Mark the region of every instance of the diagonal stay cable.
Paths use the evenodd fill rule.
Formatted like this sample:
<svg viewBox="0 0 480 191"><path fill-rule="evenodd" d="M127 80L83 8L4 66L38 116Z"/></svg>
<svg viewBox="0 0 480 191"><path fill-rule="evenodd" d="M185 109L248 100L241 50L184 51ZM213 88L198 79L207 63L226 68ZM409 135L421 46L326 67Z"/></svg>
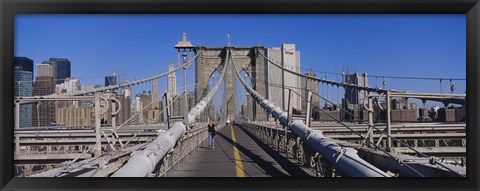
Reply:
<svg viewBox="0 0 480 191"><path fill-rule="evenodd" d="M112 155L110 155L112 156L104 161L109 161L119 153L125 149L125 146L129 144L132 140L134 140L138 133L144 130L145 129L140 129L133 133L133 136L126 140L127 142L123 144L123 146ZM68 168L70 168L76 161L90 151L92 147L87 150L84 151L80 156L68 163L66 168L64 168L63 172ZM100 158L98 157L95 158L90 160L89 159L88 163L80 164L79 166L73 167L75 168L79 168L90 163L95 161L96 160ZM114 130L117 130L125 125L129 121L137 115L140 113L137 113L129 119L123 124L116 129ZM160 98L158 96L156 99L151 102L143 108L144 110L147 108L156 101L156 100ZM171 104L177 100L181 96L177 96L172 102ZM190 86L197 86L205 83L199 83ZM165 111L166 109L165 107L163 110L159 112L159 115ZM169 106L171 105L167 105L167 107Z"/></svg>
<svg viewBox="0 0 480 191"><path fill-rule="evenodd" d="M195 123L196 118L203 112L205 108L210 102L212 98L216 93L225 76L228 63L226 63L221 74L220 75L219 80L208 94L201 99L189 112L184 121L174 123L171 128L164 133L160 133L154 140L147 144L144 150L133 154L126 164L111 175L111 177L144 177L149 175L154 170L157 163L168 154L169 151L174 148L176 144L184 135L190 125ZM143 162L146 160L151 161L147 163ZM227 61L229 55L227 53Z"/></svg>
<svg viewBox="0 0 480 191"><path fill-rule="evenodd" d="M367 123L363 120L357 116L349 112L342 108L340 108L341 110L350 115L361 122L367 124L367 126L372 128L384 135L391 138L401 144L401 145L406 147L425 158L431 158L431 157L419 151L412 147L408 144L392 136L387 134L387 133L375 126ZM463 177L463 175L445 165L441 162L435 160L437 159L432 159L436 161L432 162L430 163L435 164L436 164L458 175ZM328 103L335 104L332 102L315 92L312 92L314 95L328 102ZM343 123L339 121L337 121L354 133L357 134L354 130L349 127L348 127ZM377 148L377 145L372 143L362 135L358 134L361 138L366 140L369 144L374 144ZM285 87L297 89L307 90L309 89L289 86L285 86ZM269 84L273 86L280 87L281 89L281 85L272 83ZM325 114L332 118L334 117L330 115L329 114L322 110ZM299 95L302 99L306 99L303 96ZM321 109L312 104L312 105L320 110L321 110ZM388 152L386 154L390 155ZM297 92L294 93L298 94Z"/></svg>
<svg viewBox="0 0 480 191"><path fill-rule="evenodd" d="M408 168L417 174L422 177L426 177L408 164L402 161L398 158L392 155L387 151L379 146L371 142L370 140L354 130L350 127L342 122L336 119L331 115L326 112L327 111L321 110L321 109L310 102L304 97L294 90L287 88L297 95L302 99L309 103L314 107L325 113L326 115L334 120L338 123L350 130L350 131L356 135L357 135L362 139L366 141L370 144L374 145L375 147L383 152L400 163L401 163L407 166L407 168ZM327 100L322 97L321 98L325 100Z"/></svg>
<svg viewBox="0 0 480 191"><path fill-rule="evenodd" d="M325 156L330 163L338 168L340 172L347 176L362 177L389 177L391 176L371 164L360 158L354 148L345 148L324 136L321 131L314 131L309 127L307 127L304 123L297 120L294 121L290 124L287 113L283 111L270 102L248 85L240 75L235 65L234 59L232 58L233 66L239 79L243 86L248 92L262 108L266 109L269 113L273 114L273 117L279 119L282 124L290 126L291 130L296 134L303 139L317 151L324 156Z"/></svg>
<svg viewBox="0 0 480 191"><path fill-rule="evenodd" d="M374 88L366 86L360 86L352 84L342 83L337 82L328 80L321 79L319 78L306 75L286 69L277 64L268 58L259 51L256 52L257 56L259 54L263 57L269 62L281 69L288 72L307 79L314 80L327 83L334 85L341 86L345 86L368 91L373 91L379 93L384 93L388 91L393 92L400 92L402 91L390 90L386 90L382 88ZM453 172L460 176L464 176L454 170L433 158L431 161L432 164L436 164ZM430 157L426 155L413 148L399 140L393 137L392 137L387 134L389 137L399 142L403 145L414 151L418 154L424 157L428 158ZM314 92L313 92L315 95L321 97L321 96ZM377 130L378 130L375 126L370 126L373 128ZM382 134L386 134L385 133L379 130ZM355 117L355 115L348 113L351 115ZM327 101L333 104L333 103L327 100L325 101Z"/></svg>

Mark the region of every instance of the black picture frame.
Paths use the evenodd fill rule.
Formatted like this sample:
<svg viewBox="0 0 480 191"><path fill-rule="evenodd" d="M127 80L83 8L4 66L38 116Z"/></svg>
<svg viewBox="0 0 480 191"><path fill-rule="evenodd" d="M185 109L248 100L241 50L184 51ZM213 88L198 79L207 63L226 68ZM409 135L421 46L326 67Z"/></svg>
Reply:
<svg viewBox="0 0 480 191"><path fill-rule="evenodd" d="M95 1L89 0L0 0L1 57L0 72L0 185L1 190L78 190L213 190L358 190L479 190L479 169L478 162L480 153L478 123L480 105L478 104L479 88L480 5L477 0L299 0L245 0L241 1L227 0L157 0L99 0ZM121 14L131 14L135 13L146 14L169 13L187 14L217 13L246 14L250 13L281 14L346 13L393 13L410 14L414 13L439 14L466 14L467 30L466 38L467 46L467 108L467 161L469 161L466 178L328 178L321 179L301 178L250 178L246 179L234 178L83 178L13 178L13 93L13 71L14 43L14 14Z"/></svg>

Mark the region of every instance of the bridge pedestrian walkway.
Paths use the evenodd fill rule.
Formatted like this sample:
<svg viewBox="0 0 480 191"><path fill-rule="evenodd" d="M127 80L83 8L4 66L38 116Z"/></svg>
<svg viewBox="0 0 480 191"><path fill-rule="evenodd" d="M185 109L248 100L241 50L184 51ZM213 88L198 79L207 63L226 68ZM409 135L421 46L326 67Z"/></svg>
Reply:
<svg viewBox="0 0 480 191"><path fill-rule="evenodd" d="M232 127L226 126L218 131L220 132L215 136L215 148L211 150L208 146L208 140L204 141L201 146L192 152L175 166L170 169L167 173L167 177L284 177L293 176L300 177L313 176L314 173L305 168L297 166L295 163L287 159L254 137L238 126L234 125Z"/></svg>

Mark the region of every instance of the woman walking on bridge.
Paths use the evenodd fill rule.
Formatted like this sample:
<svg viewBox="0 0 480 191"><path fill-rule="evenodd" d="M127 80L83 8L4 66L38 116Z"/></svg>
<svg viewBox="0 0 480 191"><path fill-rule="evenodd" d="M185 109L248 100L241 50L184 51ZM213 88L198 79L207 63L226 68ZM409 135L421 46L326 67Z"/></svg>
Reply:
<svg viewBox="0 0 480 191"><path fill-rule="evenodd" d="M215 136L217 132L216 125L214 124L212 119L209 119L209 123L207 127L208 127L208 139L209 147L210 149L214 149L214 136Z"/></svg>

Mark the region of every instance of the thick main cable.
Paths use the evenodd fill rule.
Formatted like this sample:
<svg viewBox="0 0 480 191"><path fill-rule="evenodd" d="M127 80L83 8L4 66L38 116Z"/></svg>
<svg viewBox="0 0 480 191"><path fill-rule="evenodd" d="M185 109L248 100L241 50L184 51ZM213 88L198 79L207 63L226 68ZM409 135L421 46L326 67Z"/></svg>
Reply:
<svg viewBox="0 0 480 191"><path fill-rule="evenodd" d="M273 117L279 120L281 124L290 127L291 131L305 141L305 143L312 147L316 151L320 153L330 164L340 171L341 175L352 177L390 177L389 175L359 157L356 150L352 148L345 148L340 146L323 135L322 131L318 130L314 130L306 126L303 122L296 120L290 123L287 113L283 111L278 107L271 103L252 88L240 77L240 74L236 67L234 59L232 57L232 64L237 76L244 87L257 102L262 107L270 113L271 113Z"/></svg>
<svg viewBox="0 0 480 191"><path fill-rule="evenodd" d="M111 177L145 177L154 171L156 164L167 154L172 151L177 141L186 133L186 126L194 123L196 118L201 114L206 106L211 100L216 93L220 85L222 84L228 65L229 54L227 53L224 65L224 67L219 79L212 90L193 108L189 112L185 121L186 125L182 122L177 122L172 125L172 127L165 132L160 133L157 138L147 145L144 150L134 152L128 162L112 175Z"/></svg>

